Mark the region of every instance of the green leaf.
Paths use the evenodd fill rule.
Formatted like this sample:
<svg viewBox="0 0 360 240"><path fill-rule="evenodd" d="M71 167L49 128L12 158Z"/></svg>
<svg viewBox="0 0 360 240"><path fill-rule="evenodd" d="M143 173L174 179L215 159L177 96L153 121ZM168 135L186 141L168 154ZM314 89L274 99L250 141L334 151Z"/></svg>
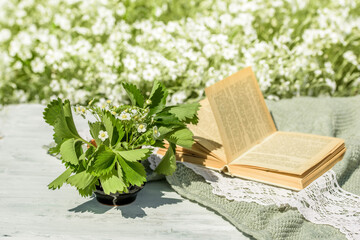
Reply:
<svg viewBox="0 0 360 240"><path fill-rule="evenodd" d="M108 112L104 112L103 123L104 121L105 128L108 133L110 146L114 146L116 144L121 141L125 134L124 127L122 124L121 120L118 119L110 113Z"/></svg>
<svg viewBox="0 0 360 240"><path fill-rule="evenodd" d="M73 186L74 186L78 189L84 189L94 182L93 181L95 178L95 176L94 176L89 173L85 171L83 171L81 172L76 174L68 178L66 182Z"/></svg>
<svg viewBox="0 0 360 240"><path fill-rule="evenodd" d="M191 148L194 142L193 139L193 134L189 129L185 128L181 128L181 129L175 131L168 134L165 138L168 141L180 146L187 148Z"/></svg>
<svg viewBox="0 0 360 240"><path fill-rule="evenodd" d="M169 127L177 127L181 126L185 127L185 124L179 120L176 116L167 112L162 112L155 115L154 119L157 125L165 125Z"/></svg>
<svg viewBox="0 0 360 240"><path fill-rule="evenodd" d="M107 148L103 148L106 150L101 151L96 154L95 161L93 162L92 171L99 175L105 175L109 173L114 169L115 161L115 156L116 156L114 152Z"/></svg>
<svg viewBox="0 0 360 240"><path fill-rule="evenodd" d="M49 148L48 153L51 155L57 156L55 155L59 154L60 150L60 148L61 144L57 144L56 146Z"/></svg>
<svg viewBox="0 0 360 240"><path fill-rule="evenodd" d="M126 160L132 162L134 162L146 159L149 157L152 152L152 149L148 148L143 148L145 149L139 149L124 151L116 151L116 153Z"/></svg>
<svg viewBox="0 0 360 240"><path fill-rule="evenodd" d="M103 130L102 125L102 123L100 122L93 122L95 123L88 122L89 127L90 129L90 133L93 138L94 140L95 138L96 145L99 146L103 142L98 138L100 130Z"/></svg>
<svg viewBox="0 0 360 240"><path fill-rule="evenodd" d="M69 100L65 100L63 105L64 113L65 118L67 126L70 131L75 137L80 138L80 137L76 129L73 118L71 109L71 105Z"/></svg>
<svg viewBox="0 0 360 240"><path fill-rule="evenodd" d="M125 136L124 126L121 124L120 120L114 118L114 120L113 125L115 126L117 134L117 141L115 142L114 143L115 139L113 139L112 144L113 145L117 144L121 142L123 137Z"/></svg>
<svg viewBox="0 0 360 240"><path fill-rule="evenodd" d="M127 187L122 178L122 177L117 176L116 173L108 177L100 177L100 179L101 185L106 195L107 194L119 192L121 193L127 191Z"/></svg>
<svg viewBox="0 0 360 240"><path fill-rule="evenodd" d="M143 107L144 103L144 98L140 91L134 84L128 83L123 83L122 85L125 90L126 91L129 98L132 104L132 105L136 105L140 107Z"/></svg>
<svg viewBox="0 0 360 240"><path fill-rule="evenodd" d="M149 98L151 101L150 110L149 115L151 115L162 110L165 106L168 93L166 88L163 84L156 80L153 85L153 87Z"/></svg>
<svg viewBox="0 0 360 240"><path fill-rule="evenodd" d="M156 142L151 146L161 148L165 148L164 142L161 140L156 140Z"/></svg>
<svg viewBox="0 0 360 240"><path fill-rule="evenodd" d="M78 157L76 153L76 150L75 145L77 141L72 138L67 140L62 143L60 149L60 153L63 161L68 162L74 165L78 165L79 162Z"/></svg>
<svg viewBox="0 0 360 240"><path fill-rule="evenodd" d="M61 99L56 99L52 101L51 101L44 110L43 115L45 122L52 126L54 126L56 119L57 121L58 116L62 115L63 109L62 103Z"/></svg>
<svg viewBox="0 0 360 240"><path fill-rule="evenodd" d="M70 103L67 99L63 104L60 98L56 100L54 100L48 104L47 108L45 108L43 115L45 121L49 124L54 127L54 139L57 144L61 143L63 139L70 138L74 138L81 139L76 129L73 119L71 109Z"/></svg>
<svg viewBox="0 0 360 240"><path fill-rule="evenodd" d="M168 108L169 113L173 114L181 121L187 123L197 124L198 122L197 111L199 110L200 104L198 103L192 103L190 104L183 104L175 106L169 107Z"/></svg>
<svg viewBox="0 0 360 240"><path fill-rule="evenodd" d="M123 179L123 172L121 167L119 163L119 158L117 157L116 167L118 175L119 178Z"/></svg>
<svg viewBox="0 0 360 240"><path fill-rule="evenodd" d="M176 169L176 161L175 152L176 146L174 143L170 143L169 147L167 151L159 165L156 167L155 172L160 173L158 174L171 175Z"/></svg>
<svg viewBox="0 0 360 240"><path fill-rule="evenodd" d="M172 127L168 127L162 126L158 128L158 130L160 133L160 137L165 135L173 131L175 129Z"/></svg>
<svg viewBox="0 0 360 240"><path fill-rule="evenodd" d="M129 184L133 185L142 186L143 184L146 180L146 172L143 165L141 163L137 162L129 162L120 157L118 159L124 174L124 179L126 179Z"/></svg>
<svg viewBox="0 0 360 240"><path fill-rule="evenodd" d="M106 112L104 112L103 115L102 119L106 130L108 134L110 144L112 141L112 140L114 128L112 121L111 117L112 118L113 117L110 113Z"/></svg>
<svg viewBox="0 0 360 240"><path fill-rule="evenodd" d="M57 138L63 139L70 138L78 138L78 136L74 135L69 129L66 122L65 118L61 119L62 118L57 118L59 119L55 121L54 128L54 139Z"/></svg>
<svg viewBox="0 0 360 240"><path fill-rule="evenodd" d="M48 188L54 190L61 187L66 181L71 174L73 170L74 169L69 168L67 169L58 177L48 185Z"/></svg>
<svg viewBox="0 0 360 240"><path fill-rule="evenodd" d="M97 178L94 178L94 179L88 186L83 189L77 189L80 195L84 197L87 197L92 195L94 190L96 189L96 187L95 183L97 182Z"/></svg>

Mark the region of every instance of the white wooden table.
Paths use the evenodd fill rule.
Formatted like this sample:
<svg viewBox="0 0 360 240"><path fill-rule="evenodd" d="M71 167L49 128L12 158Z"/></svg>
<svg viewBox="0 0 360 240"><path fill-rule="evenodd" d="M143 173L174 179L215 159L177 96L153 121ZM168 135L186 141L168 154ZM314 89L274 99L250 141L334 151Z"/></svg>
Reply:
<svg viewBox="0 0 360 240"><path fill-rule="evenodd" d="M184 199L175 192L171 188L165 181L149 182L139 194L137 200L130 205L119 207L110 207L98 203L95 198L82 198L75 189L68 185L54 191L47 189L47 185L65 170L60 161L49 155L43 147L52 141L52 129L42 120L42 112L45 106L34 104L10 105L0 111L0 175L0 239L248 239L232 225L215 213L195 203Z"/></svg>

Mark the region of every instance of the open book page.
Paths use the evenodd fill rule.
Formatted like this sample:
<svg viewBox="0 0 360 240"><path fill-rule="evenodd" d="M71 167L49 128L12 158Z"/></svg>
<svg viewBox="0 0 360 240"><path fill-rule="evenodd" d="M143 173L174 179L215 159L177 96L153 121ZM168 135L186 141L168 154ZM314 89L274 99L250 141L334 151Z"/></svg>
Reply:
<svg viewBox="0 0 360 240"><path fill-rule="evenodd" d="M245 165L252 167L256 167L276 171L300 175L310 168L326 158L339 148L345 142L341 139L316 135L290 132L282 132L278 131L267 138L261 143L255 146L230 164Z"/></svg>
<svg viewBox="0 0 360 240"><path fill-rule="evenodd" d="M276 129L261 92L256 80L255 76L250 67L248 67L213 85L205 89L206 94L212 109L220 134L225 151L227 162L229 163L271 134L276 131Z"/></svg>
<svg viewBox="0 0 360 240"><path fill-rule="evenodd" d="M208 154L213 156L226 163L226 157L222 143L220 135L216 122L215 118L212 112L211 107L206 97L205 99L199 102L201 106L198 112L199 121L197 125L188 124L188 128L194 133L194 138L195 142L201 145L208 150Z"/></svg>

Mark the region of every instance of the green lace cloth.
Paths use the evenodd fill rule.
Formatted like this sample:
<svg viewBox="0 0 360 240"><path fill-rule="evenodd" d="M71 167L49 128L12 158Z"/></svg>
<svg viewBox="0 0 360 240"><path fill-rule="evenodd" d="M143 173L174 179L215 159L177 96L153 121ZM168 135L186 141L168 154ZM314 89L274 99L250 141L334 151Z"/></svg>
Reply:
<svg viewBox="0 0 360 240"><path fill-rule="evenodd" d="M254 203L232 201L212 193L212 186L204 180L204 178L196 174L190 169L179 163L178 168L172 176L168 176L167 180L176 192L184 197L197 202L202 205L211 209L224 217L241 231L258 239L346 239L345 235L332 226L311 223L302 216L297 209L289 207L280 207L273 205L265 206ZM344 98L315 98L305 97L290 99L285 99L277 102L267 101L268 106L272 113L278 129L282 131L291 131L338 137L344 139L347 149L344 159L335 165L332 169L336 172L339 185L345 190L360 196L360 96Z"/></svg>

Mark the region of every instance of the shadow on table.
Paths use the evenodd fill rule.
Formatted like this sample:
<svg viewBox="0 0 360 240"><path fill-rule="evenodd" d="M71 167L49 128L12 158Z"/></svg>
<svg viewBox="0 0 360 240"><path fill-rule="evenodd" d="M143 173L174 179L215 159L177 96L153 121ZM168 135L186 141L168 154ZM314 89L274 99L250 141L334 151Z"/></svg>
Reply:
<svg viewBox="0 0 360 240"><path fill-rule="evenodd" d="M163 205L174 204L178 203L182 201L182 199L164 198L165 192L171 192L173 191L170 187L167 182L164 181L148 182L143 189L138 194L136 200L132 203L128 205L120 206L114 208L121 211L123 217L128 218L140 218L146 216L144 208L156 208ZM105 213L114 207L101 204L96 199L93 195L92 199L74 208L67 210L73 212L79 213L90 212L96 214L101 214Z"/></svg>

